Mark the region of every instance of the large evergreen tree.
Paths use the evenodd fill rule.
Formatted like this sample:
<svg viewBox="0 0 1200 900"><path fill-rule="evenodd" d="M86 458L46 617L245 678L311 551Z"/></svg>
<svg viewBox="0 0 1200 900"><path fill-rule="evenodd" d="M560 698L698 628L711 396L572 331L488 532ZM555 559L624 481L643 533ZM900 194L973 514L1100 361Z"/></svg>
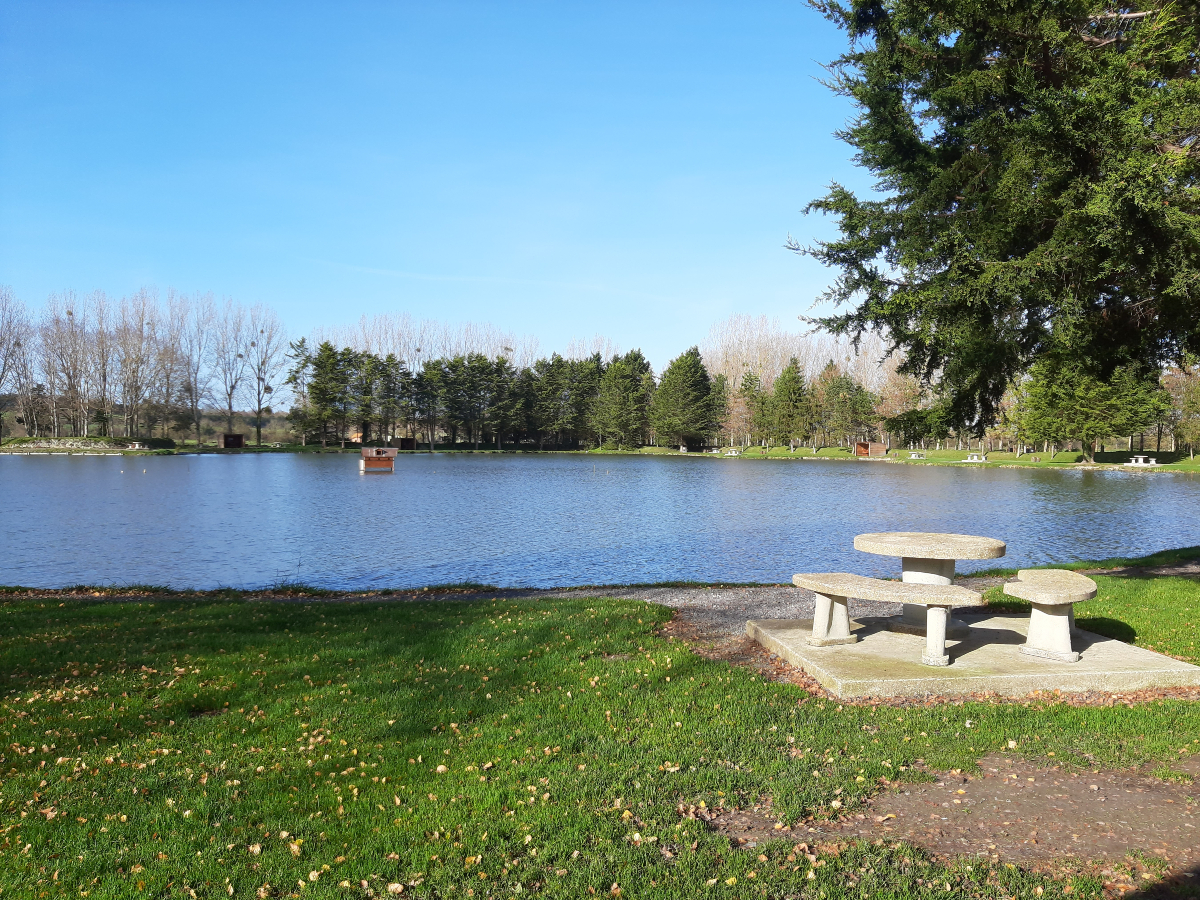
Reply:
<svg viewBox="0 0 1200 900"><path fill-rule="evenodd" d="M661 443L677 444L683 446L703 442L713 430L716 420L710 379L697 347L693 347L670 362L662 377L650 405L650 421Z"/></svg>
<svg viewBox="0 0 1200 900"><path fill-rule="evenodd" d="M846 31L852 49L833 63L831 86L856 104L860 113L840 136L856 149L858 161L875 177L881 195L861 199L839 184L808 208L836 216L842 236L801 250L841 270L826 298L853 308L820 321L832 332L855 335L878 328L905 354L904 371L940 380L952 419L979 428L990 419L1007 386L1034 361L1052 354L1104 382L1121 366L1157 370L1164 361L1200 350L1200 224L1197 176L1200 165L1200 80L1197 76L1200 5L1140 0L1115 6L1098 0L1042 0L1014 4L983 0L813 0L815 6Z"/></svg>
<svg viewBox="0 0 1200 900"><path fill-rule="evenodd" d="M323 341L312 358L311 373L308 385L309 407L309 423L320 430L322 446L327 444L329 425L338 423L348 403L349 385L345 364L345 356L328 341Z"/></svg>
<svg viewBox="0 0 1200 900"><path fill-rule="evenodd" d="M1069 440L1078 440L1088 461L1094 461L1098 442L1108 436L1137 433L1163 416L1170 401L1156 381L1128 368L1118 369L1108 381L1095 378L1083 366L1046 359L1034 365L1027 383L1022 386L1019 415L1020 431L1031 440L1055 444Z"/></svg>
<svg viewBox="0 0 1200 900"><path fill-rule="evenodd" d="M316 426L309 400L309 383L312 375L313 359L306 338L302 337L296 341L291 342L288 357L291 363L285 382L292 392L293 404L288 416L289 421L293 429L300 437L302 446L306 445L308 433ZM200 442L199 416L196 416L197 446Z"/></svg>
<svg viewBox="0 0 1200 900"><path fill-rule="evenodd" d="M737 395L746 405L752 438L769 447L771 434L771 418L770 414L771 396L765 389L759 376L751 371L746 371L742 376Z"/></svg>
<svg viewBox="0 0 1200 900"><path fill-rule="evenodd" d="M793 356L774 383L771 404L772 429L780 442L790 442L808 435L808 402L804 376L797 359Z"/></svg>
<svg viewBox="0 0 1200 900"><path fill-rule="evenodd" d="M521 422L522 403L518 387L516 370L507 359L501 357L488 364L488 404L485 412L484 423L491 431L495 439L497 451L503 450L503 439L505 435L519 427Z"/></svg>
<svg viewBox="0 0 1200 900"><path fill-rule="evenodd" d="M647 425L648 405L653 386L653 379L649 363L639 350L633 350L623 356L614 356L599 380L597 395L592 408L593 426L601 440L614 440L620 449L642 446Z"/></svg>
<svg viewBox="0 0 1200 900"><path fill-rule="evenodd" d="M555 448L560 448L564 434L570 434L574 426L574 409L571 391L571 363L556 353L548 359L540 359L533 365L533 423L538 433L539 449L543 449L546 438L553 436Z"/></svg>

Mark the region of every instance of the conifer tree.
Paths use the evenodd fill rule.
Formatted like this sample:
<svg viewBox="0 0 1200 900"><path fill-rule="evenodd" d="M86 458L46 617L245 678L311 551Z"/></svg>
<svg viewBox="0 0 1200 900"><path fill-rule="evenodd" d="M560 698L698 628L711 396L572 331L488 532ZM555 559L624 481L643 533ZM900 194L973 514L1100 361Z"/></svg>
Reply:
<svg viewBox="0 0 1200 900"><path fill-rule="evenodd" d="M1056 444L1070 440L1079 441L1086 459L1094 462L1098 441L1110 436L1138 432L1165 415L1169 400L1155 379L1130 368L1119 368L1107 382L1094 377L1085 366L1048 358L1035 364L1022 391L1020 429L1032 440Z"/></svg>
<svg viewBox="0 0 1200 900"><path fill-rule="evenodd" d="M762 382L756 373L747 370L742 376L738 394L745 403L749 413L750 430L752 438L770 446L770 396L762 386Z"/></svg>
<svg viewBox="0 0 1200 900"><path fill-rule="evenodd" d="M650 405L650 422L660 439L685 447L690 444L703 442L714 429L715 418L711 395L711 381L702 361L698 347L694 346L670 362L664 373Z"/></svg>
<svg viewBox="0 0 1200 900"><path fill-rule="evenodd" d="M779 442L791 442L796 439L803 438L807 433L807 395L803 373L796 358L792 357L787 365L775 380L771 402L772 425Z"/></svg>
<svg viewBox="0 0 1200 900"><path fill-rule="evenodd" d="M329 424L337 421L339 412L343 407L348 387L342 356L330 341L323 341L312 358L312 371L309 383L310 422L320 430L322 446L327 446Z"/></svg>
<svg viewBox="0 0 1200 900"><path fill-rule="evenodd" d="M840 136L850 144L882 193L863 200L838 183L808 208L834 216L842 235L810 247L792 246L839 270L826 299L851 308L819 321L833 333L855 335L879 329L904 353L903 372L940 380L949 417L978 430L991 421L1005 389L1034 362L1054 355L1102 384L1120 367L1156 371L1166 362L1200 350L1200 76L1200 5L1146 0L1116 6L1096 0L1007 4L958 0L813 0L813 5L845 31L852 48L831 65L833 89L858 105L858 115Z"/></svg>

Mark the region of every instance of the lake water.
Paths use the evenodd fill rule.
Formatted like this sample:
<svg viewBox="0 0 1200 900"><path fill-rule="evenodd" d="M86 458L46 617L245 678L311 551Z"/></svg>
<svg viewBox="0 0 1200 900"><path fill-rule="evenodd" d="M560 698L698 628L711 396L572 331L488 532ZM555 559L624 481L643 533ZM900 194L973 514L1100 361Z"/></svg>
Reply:
<svg viewBox="0 0 1200 900"><path fill-rule="evenodd" d="M360 474L357 456L268 454L155 457L0 456L0 495L3 499L0 584L54 587L76 584L164 584L180 587L260 587L284 579L342 588L410 587L469 580L503 586L557 586L683 579L782 582L798 571L851 571L867 574L898 574L900 561L854 552L851 539L860 532L891 530L958 532L1000 538L1009 544L1005 561L959 564L960 570L1148 553L1159 549L1200 544L1200 478L1178 474L959 468L855 462L752 461L707 458L556 455L411 455L398 458L395 474Z"/></svg>

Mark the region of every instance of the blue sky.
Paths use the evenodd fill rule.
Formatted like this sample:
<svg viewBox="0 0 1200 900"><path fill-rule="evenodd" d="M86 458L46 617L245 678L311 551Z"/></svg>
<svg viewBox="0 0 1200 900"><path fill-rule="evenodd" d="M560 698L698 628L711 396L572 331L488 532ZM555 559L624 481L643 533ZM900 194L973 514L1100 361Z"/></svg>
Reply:
<svg viewBox="0 0 1200 900"><path fill-rule="evenodd" d="M804 240L830 233L830 222L800 212L834 178L861 190L869 183L834 136L852 110L818 83L822 63L841 53L845 38L801 2L744 4L548 3L64 3L8 1L0 7L0 280L33 306L63 288L123 295L147 284L271 303L297 334L384 311L452 321L482 321L539 338L546 350L601 332L626 348L640 345L656 366L704 337L712 323L737 311L795 322L830 280L829 271L782 248L789 233Z"/></svg>

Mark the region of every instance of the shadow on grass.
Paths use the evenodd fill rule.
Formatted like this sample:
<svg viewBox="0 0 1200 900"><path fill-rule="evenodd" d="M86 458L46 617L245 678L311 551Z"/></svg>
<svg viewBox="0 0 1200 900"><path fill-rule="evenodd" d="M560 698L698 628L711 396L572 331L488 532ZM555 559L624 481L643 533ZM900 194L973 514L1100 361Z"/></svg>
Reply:
<svg viewBox="0 0 1200 900"><path fill-rule="evenodd" d="M1076 618L1076 625L1080 629L1104 636L1116 639L1129 644L1134 644L1137 637L1137 631L1125 622L1107 617Z"/></svg>
<svg viewBox="0 0 1200 900"><path fill-rule="evenodd" d="M1171 876L1148 887L1121 894L1124 900L1200 900L1200 866L1196 866Z"/></svg>
<svg viewBox="0 0 1200 900"><path fill-rule="evenodd" d="M524 618L518 633L486 646L492 652L504 648L488 672L479 672L481 639L493 637L491 600L474 598L453 606L435 600L400 606L375 599L338 603L263 603L244 599L239 591L216 591L194 596L176 593L163 600L118 597L3 601L0 605L11 631L0 645L0 664L7 673L6 690L10 693L63 690L80 679L102 679L103 710L78 732L80 739L122 743L162 734L194 733L198 737L245 724L242 716L225 716L242 708L322 709L334 715L348 681L357 695L370 681L380 679L373 702L406 710L393 725L373 724L365 737L372 741L420 742L451 720L463 723L508 709L512 690L547 674L538 670L561 629L536 601L501 600L510 617ZM622 638L634 639L620 630L585 655L612 650ZM566 601L571 608L588 600Z"/></svg>
<svg viewBox="0 0 1200 900"><path fill-rule="evenodd" d="M268 589L273 593L316 598L324 598L335 596L338 592L317 587L297 580L281 579L271 584Z"/></svg>

